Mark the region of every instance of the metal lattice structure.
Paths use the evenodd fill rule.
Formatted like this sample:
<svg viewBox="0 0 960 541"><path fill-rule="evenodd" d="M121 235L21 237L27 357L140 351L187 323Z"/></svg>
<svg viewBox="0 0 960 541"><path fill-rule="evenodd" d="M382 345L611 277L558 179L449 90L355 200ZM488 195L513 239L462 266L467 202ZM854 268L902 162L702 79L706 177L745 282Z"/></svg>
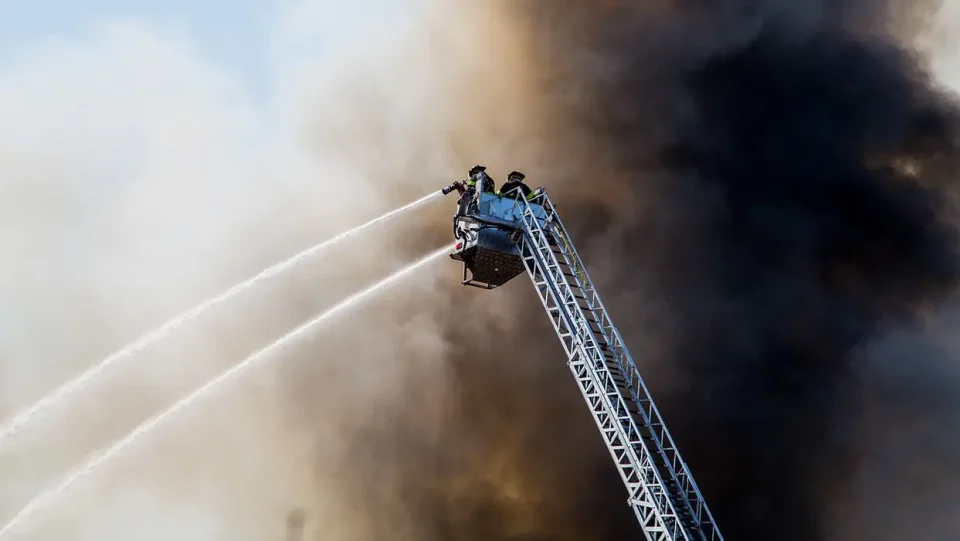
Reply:
<svg viewBox="0 0 960 541"><path fill-rule="evenodd" d="M535 207L522 199L520 251L528 274L568 357L568 364L616 465L629 494L629 501L649 541L680 540L698 540L720 541L722 537L687 465L681 457L657 408L623 340L603 304L551 201L545 193L541 202L547 220L538 219Z"/></svg>
<svg viewBox="0 0 960 541"><path fill-rule="evenodd" d="M467 192L461 199L461 208L454 217L454 233L458 241L452 259L464 262L464 284L489 289L497 287L526 270L567 356L567 363L586 402L628 491L628 504L634 511L648 540L722 541L722 537L686 463L682 458L620 334L611 319L548 195L541 191L530 201L523 197L511 198Z"/></svg>

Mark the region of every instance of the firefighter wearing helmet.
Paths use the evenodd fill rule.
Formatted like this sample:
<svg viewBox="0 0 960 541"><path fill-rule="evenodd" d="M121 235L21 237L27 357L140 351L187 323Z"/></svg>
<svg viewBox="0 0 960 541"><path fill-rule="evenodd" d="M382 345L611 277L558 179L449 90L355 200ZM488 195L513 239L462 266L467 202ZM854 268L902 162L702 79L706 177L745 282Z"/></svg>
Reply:
<svg viewBox="0 0 960 541"><path fill-rule="evenodd" d="M475 165L468 171L468 177L465 182L466 186L473 188L479 192L485 193L496 194L496 188L494 180L486 172L486 167L481 165Z"/></svg>
<svg viewBox="0 0 960 541"><path fill-rule="evenodd" d="M523 182L525 175L519 171L513 171L507 175L507 179L499 191L499 195L510 198L516 199L520 193L528 200L532 199L536 194L530 187Z"/></svg>

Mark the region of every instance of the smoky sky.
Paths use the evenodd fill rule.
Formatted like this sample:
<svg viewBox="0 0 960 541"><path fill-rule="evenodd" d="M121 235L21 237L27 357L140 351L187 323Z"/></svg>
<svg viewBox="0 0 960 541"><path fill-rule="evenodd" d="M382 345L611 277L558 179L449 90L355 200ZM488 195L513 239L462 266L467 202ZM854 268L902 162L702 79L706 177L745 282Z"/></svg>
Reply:
<svg viewBox="0 0 960 541"><path fill-rule="evenodd" d="M896 23L905 6L878 1L796 2L697 1L595 2L518 1L510 11L531 38L530 69L539 82L530 113L546 151L526 173L551 191L604 295L727 539L797 541L878 536L875 525L827 518L861 480L864 442L896 439L896 427L868 417L883 394L870 390L871 345L895 330L919 327L918 314L951 301L960 273L952 206L960 111L953 96L935 87ZM495 293L455 290L444 308L453 390L437 397L446 411L442 428L428 434L417 423L417 409L433 395L410 378L411 400L385 412L357 435L356 477L349 494L369 517L401 516L412 537L428 540L495 540L636 539L643 537L626 504L626 494L563 362L561 350L523 276ZM914 379L923 381L927 354L918 346L893 357L915 367ZM518 314L509 325L484 321L496 303ZM931 401L920 414L934 420L953 401ZM923 461L922 445L901 449L907 461ZM391 534L391 521L371 518L376 535ZM879 498L861 516L883 517ZM945 382L937 391L948 395L958 388ZM892 482L882 489L894 492L904 488Z"/></svg>
<svg viewBox="0 0 960 541"><path fill-rule="evenodd" d="M946 205L944 193L926 186L932 179L923 178L923 160L934 153L951 150L955 117L911 75L909 61L885 43L857 41L842 33L820 30L799 42L785 42L777 32L762 33L743 49L716 57L683 77L696 113L679 127L675 139L657 150L664 186L654 188L662 208L683 207L697 216L695 223L654 223L671 242L658 246L654 277L668 307L663 316L676 319L671 355L699 385L682 403L668 410L693 462L728 537L738 539L822 539L817 519L819 508L850 467L844 449L829 445L848 392L855 384L850 372L857 346L891 325L904 323L919 307L950 294L956 285L955 232L940 220ZM903 157L920 162L921 172L910 175L892 161Z"/></svg>

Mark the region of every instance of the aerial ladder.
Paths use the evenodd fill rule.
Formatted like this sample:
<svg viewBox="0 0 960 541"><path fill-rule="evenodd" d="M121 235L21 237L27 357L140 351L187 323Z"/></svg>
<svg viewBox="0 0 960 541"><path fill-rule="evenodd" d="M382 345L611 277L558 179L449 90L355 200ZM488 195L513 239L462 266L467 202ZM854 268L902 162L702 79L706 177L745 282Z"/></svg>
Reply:
<svg viewBox="0 0 960 541"><path fill-rule="evenodd" d="M624 342L600 298L550 198L542 188L503 196L477 189L464 180L443 188L444 195L456 190L461 197L453 220L455 243L451 258L463 263L463 285L493 290L526 270L566 354L567 363L628 491L628 505L632 508L648 541L684 540L689 541L722 541L722 536L687 465L680 454Z"/></svg>

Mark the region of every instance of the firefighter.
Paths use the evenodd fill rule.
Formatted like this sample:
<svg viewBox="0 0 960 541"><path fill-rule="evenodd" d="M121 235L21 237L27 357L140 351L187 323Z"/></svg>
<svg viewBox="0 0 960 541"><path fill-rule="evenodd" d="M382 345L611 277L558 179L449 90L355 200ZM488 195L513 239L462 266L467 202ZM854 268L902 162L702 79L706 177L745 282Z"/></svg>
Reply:
<svg viewBox="0 0 960 541"><path fill-rule="evenodd" d="M507 179L499 191L499 195L515 199L518 195L521 192L528 201L532 199L537 195L530 187L523 182L525 175L519 171L513 171L507 175Z"/></svg>
<svg viewBox="0 0 960 541"><path fill-rule="evenodd" d="M475 165L469 170L468 177L465 182L467 186L476 189L481 192L485 193L496 194L496 190L495 181L486 172L486 167L481 165ZM477 186L478 182L480 184L479 189Z"/></svg>
<svg viewBox="0 0 960 541"><path fill-rule="evenodd" d="M487 193L495 194L495 184L493 180L485 171L485 166L479 165L475 165L469 170L467 178L453 184L449 187L444 189L448 194L452 189L456 189L460 194L458 215L465 215L474 214L477 210L478 200L479 196L478 189L478 182L481 190Z"/></svg>

